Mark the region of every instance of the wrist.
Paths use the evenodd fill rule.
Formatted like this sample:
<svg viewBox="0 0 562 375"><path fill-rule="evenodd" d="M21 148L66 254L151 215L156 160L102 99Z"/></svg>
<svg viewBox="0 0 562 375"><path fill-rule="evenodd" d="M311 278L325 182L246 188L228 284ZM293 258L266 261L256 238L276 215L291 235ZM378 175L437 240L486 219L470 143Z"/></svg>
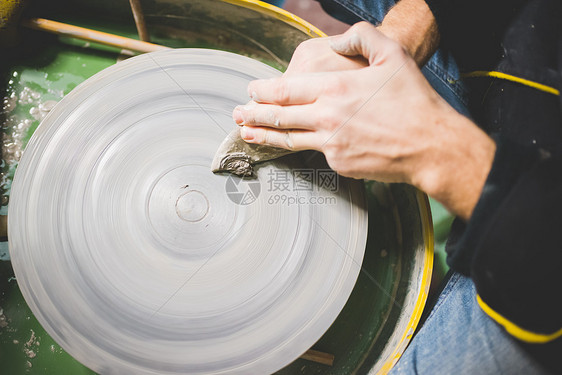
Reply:
<svg viewBox="0 0 562 375"><path fill-rule="evenodd" d="M442 135L441 142L435 142L428 153L430 154L424 161L425 166L419 170L419 174L415 179L414 185L442 204L452 213L465 220L469 220L479 199L488 176L494 159L496 148L495 142L469 119L452 110L454 113L438 120L438 126Z"/></svg>
<svg viewBox="0 0 562 375"><path fill-rule="evenodd" d="M387 14L378 28L383 34L401 44L416 62L419 66L423 66L435 51L439 43L440 36L435 18L429 7L424 0L400 0Z"/></svg>

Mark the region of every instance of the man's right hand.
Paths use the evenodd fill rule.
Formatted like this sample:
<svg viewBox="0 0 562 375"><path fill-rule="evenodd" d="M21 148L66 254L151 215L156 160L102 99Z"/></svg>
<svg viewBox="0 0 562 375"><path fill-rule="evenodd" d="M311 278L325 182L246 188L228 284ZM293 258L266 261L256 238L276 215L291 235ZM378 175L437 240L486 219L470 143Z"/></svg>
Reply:
<svg viewBox="0 0 562 375"><path fill-rule="evenodd" d="M364 22L355 25L342 36L330 38L333 51L346 56L359 56L369 62L369 66L357 69L287 75L279 78L251 82L248 88L250 96L255 102L250 106L236 108L233 115L236 122L241 126L241 137L248 142L297 150L311 149L323 152L330 166L339 173L345 176L391 182L404 182L414 185L435 198L451 211L466 219L470 217L490 169L495 151L495 143L469 119L459 114L436 93L425 79L415 62L403 46L388 38L370 24Z"/></svg>

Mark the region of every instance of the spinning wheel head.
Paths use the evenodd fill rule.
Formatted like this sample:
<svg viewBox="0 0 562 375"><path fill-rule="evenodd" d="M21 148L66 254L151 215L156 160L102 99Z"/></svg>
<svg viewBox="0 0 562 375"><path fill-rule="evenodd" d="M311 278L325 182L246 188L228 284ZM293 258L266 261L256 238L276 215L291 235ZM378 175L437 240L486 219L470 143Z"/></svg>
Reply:
<svg viewBox="0 0 562 375"><path fill-rule="evenodd" d="M271 373L293 361L319 339L342 310L360 270L368 232L363 183L336 176L320 161L295 155L262 165L254 179L212 174L210 167L214 153L226 135L236 126L230 118L233 106L247 101L246 86L250 80L277 76L279 72L256 61L234 54L209 50L185 49L144 54L112 66L81 84L50 112L30 141L20 163L12 187L9 217L10 252L18 283L35 316L62 347L87 366L100 373L230 374ZM321 184L320 173L332 173L337 185ZM303 180L303 170L311 177Z"/></svg>

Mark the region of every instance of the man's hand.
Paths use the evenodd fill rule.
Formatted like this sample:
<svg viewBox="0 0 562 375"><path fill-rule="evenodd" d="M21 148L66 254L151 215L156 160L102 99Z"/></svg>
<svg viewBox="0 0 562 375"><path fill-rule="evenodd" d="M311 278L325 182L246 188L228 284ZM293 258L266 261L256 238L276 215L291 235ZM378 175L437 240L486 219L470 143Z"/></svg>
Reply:
<svg viewBox="0 0 562 375"><path fill-rule="evenodd" d="M455 111L431 88L414 61L402 46L386 37L369 23L358 23L341 36L331 38L332 49L345 56L362 56L370 65L360 69L331 72L288 75L276 79L253 81L248 88L252 104L234 109L233 118L241 127L241 134L246 141L297 150L311 149L323 152L332 168L344 176L391 182L405 182L414 185L440 201L453 212L466 219L470 217L490 168L495 150L495 143L472 122Z"/></svg>
<svg viewBox="0 0 562 375"><path fill-rule="evenodd" d="M289 65L284 76L298 75L303 73L322 72L329 72L359 69L368 66L367 60L361 56L345 56L334 51L331 47L331 41L333 37L325 37L321 38L314 38L306 40L299 45L294 52Z"/></svg>

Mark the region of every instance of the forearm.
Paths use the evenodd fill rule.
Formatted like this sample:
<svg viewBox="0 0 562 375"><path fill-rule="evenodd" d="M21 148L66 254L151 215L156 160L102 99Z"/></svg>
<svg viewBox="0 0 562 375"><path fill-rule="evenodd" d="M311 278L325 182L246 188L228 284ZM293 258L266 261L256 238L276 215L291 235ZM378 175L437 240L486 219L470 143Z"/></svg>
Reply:
<svg viewBox="0 0 562 375"><path fill-rule="evenodd" d="M495 142L469 119L450 108L446 109L435 113L428 125L436 129L434 135L439 135L429 146L423 159L424 166L414 176L414 185L444 205L450 211L464 220L469 220L481 194L485 182L490 171L496 149Z"/></svg>
<svg viewBox="0 0 562 375"><path fill-rule="evenodd" d="M435 17L424 0L400 0L387 14L378 29L387 36L401 44L415 60L419 66L423 66L435 51L439 43L440 37Z"/></svg>

